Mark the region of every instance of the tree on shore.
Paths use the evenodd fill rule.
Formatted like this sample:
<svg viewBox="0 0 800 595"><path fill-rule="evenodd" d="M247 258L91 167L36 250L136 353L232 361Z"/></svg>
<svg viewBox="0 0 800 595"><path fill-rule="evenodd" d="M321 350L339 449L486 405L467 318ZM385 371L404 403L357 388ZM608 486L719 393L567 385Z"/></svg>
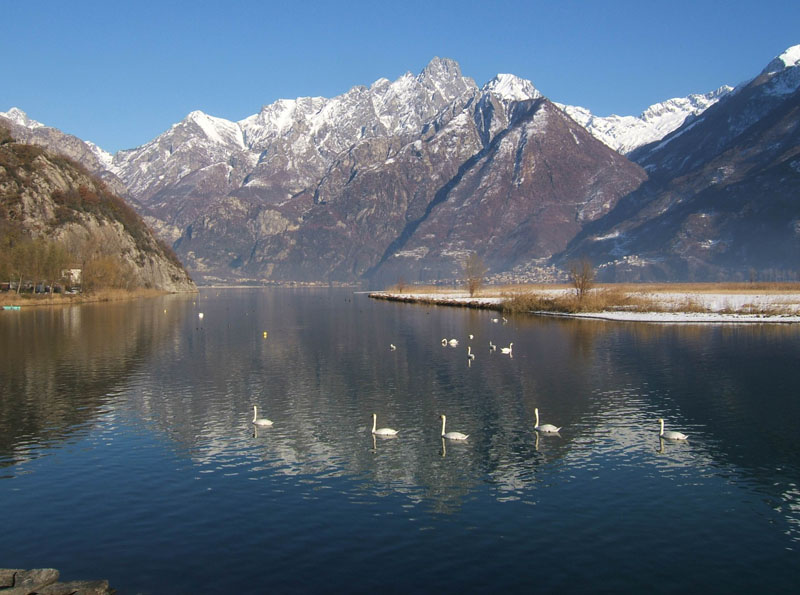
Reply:
<svg viewBox="0 0 800 595"><path fill-rule="evenodd" d="M569 266L569 276L571 284L576 290L578 300L582 301L585 295L588 291L593 286L595 277L595 272L590 260L584 257L579 260L571 262Z"/></svg>
<svg viewBox="0 0 800 595"><path fill-rule="evenodd" d="M464 283L469 292L470 297L474 296L475 292L482 286L487 270L487 268L476 252L471 252L466 258L463 265L464 273Z"/></svg>

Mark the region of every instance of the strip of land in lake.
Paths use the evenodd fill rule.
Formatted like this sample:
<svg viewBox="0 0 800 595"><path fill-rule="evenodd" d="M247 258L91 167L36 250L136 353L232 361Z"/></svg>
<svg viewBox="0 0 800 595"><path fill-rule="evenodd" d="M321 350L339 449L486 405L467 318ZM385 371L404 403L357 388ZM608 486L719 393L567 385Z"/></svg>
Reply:
<svg viewBox="0 0 800 595"><path fill-rule="evenodd" d="M761 284L754 286L743 284L681 284L673 286L660 285L606 285L594 288L579 300L573 287L551 286L485 288L471 296L466 291L455 289L404 287L403 291L393 290L370 292L370 298L433 305L469 307L530 314L607 320L676 323L800 323L800 287L796 284Z"/></svg>

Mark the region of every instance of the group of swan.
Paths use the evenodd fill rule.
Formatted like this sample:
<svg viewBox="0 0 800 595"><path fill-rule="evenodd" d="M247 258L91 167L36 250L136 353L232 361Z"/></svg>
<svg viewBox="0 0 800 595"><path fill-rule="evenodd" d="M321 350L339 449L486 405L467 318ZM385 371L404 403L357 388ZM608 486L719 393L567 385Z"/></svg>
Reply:
<svg viewBox="0 0 800 595"><path fill-rule="evenodd" d="M534 430L543 433L557 433L563 428L548 424L540 424L539 413L538 407L534 409L535 421ZM459 432L446 432L446 416L442 413L440 416L442 423L441 436L446 439L451 440L466 440L469 436ZM672 440L687 440L688 436L680 432L674 431L664 431L664 420L659 417L660 430L659 437ZM372 434L379 436L394 436L398 434L398 431L388 427L377 429L377 413L372 414L373 421ZM253 406L254 414L252 423L257 426L270 426L274 424L271 420L264 418L258 418L256 405Z"/></svg>

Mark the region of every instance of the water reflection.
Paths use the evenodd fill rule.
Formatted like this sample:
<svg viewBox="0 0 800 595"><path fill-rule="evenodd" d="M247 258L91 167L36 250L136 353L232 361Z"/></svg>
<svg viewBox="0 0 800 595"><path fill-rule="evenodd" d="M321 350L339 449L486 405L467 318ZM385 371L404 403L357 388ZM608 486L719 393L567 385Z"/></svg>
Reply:
<svg viewBox="0 0 800 595"><path fill-rule="evenodd" d="M159 299L66 307L29 308L0 317L0 377L2 381L2 397L0 401L0 466L13 465L40 452L41 447L64 440L77 431L89 428L97 417L109 411L108 404L119 396L121 387L172 334L189 301L188 296L166 296Z"/></svg>
<svg viewBox="0 0 800 595"><path fill-rule="evenodd" d="M108 416L124 416L129 429L165 447L188 467L178 502L193 507L198 518L207 518L214 543L241 540L244 502L262 507L255 527L273 537L280 530L286 544L303 540L299 528L325 526L332 543L346 543L354 524L377 520L394 528L393 537L415 552L429 543L408 536L422 534L442 546L428 531L448 527L441 540L478 529L474 554L483 561L496 549L498 532L515 543L514 554L532 555L526 540L534 523L538 534L566 542L549 560L556 565L579 550L588 569L596 552L577 544L602 542L616 552L617 570L622 568L630 539L640 544L633 553L654 548L683 556L651 533L654 506L679 535L711 549L744 539L735 554L758 545L749 534L768 525L781 527L781 547L795 547L800 521L796 479L800 474L800 438L794 428L800 409L792 389L799 384L800 336L796 327L686 327L515 317L500 325L486 312L376 302L338 290L215 290L164 308L124 305L117 311L81 312L79 329L52 314L22 327L0 321L4 348L19 341L21 349L0 365L15 397L0 400L2 454L15 474L25 445L52 441L52 427L60 441L82 428L100 434L122 425ZM691 444L664 443L657 434L660 416L691 436ZM441 412L470 438L467 443L447 442L441 438ZM534 430L536 408L563 427L559 434L541 434ZM388 440L371 433L373 410L401 434ZM225 495L213 507L198 497L198 487ZM254 406L275 425L264 429L252 424ZM513 344L513 358L484 346ZM725 510L746 511L733 529ZM759 533L775 553L774 529ZM33 348L52 334L60 347ZM331 515L328 509L339 501L353 506ZM459 340L457 348L442 347L442 336ZM143 501L142 507L159 507L160 501ZM436 547L425 551L436 560Z"/></svg>

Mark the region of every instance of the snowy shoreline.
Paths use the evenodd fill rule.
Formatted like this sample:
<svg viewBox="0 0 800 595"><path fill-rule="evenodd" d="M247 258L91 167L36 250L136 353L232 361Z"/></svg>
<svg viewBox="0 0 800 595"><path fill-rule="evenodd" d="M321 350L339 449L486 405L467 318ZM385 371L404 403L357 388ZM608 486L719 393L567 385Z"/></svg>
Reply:
<svg viewBox="0 0 800 595"><path fill-rule="evenodd" d="M532 315L586 319L658 323L687 323L692 324L737 323L785 324L800 323L800 293L742 293L661 292L639 294L662 304L679 304L691 301L707 308L709 312L643 312L613 311L570 313L531 311ZM376 291L368 293L371 298L410 303L501 310L504 297L470 297L466 292L432 293L421 293ZM746 313L747 308L758 309L778 307L789 313L772 314L762 312ZM553 296L569 290L553 289L536 292Z"/></svg>

